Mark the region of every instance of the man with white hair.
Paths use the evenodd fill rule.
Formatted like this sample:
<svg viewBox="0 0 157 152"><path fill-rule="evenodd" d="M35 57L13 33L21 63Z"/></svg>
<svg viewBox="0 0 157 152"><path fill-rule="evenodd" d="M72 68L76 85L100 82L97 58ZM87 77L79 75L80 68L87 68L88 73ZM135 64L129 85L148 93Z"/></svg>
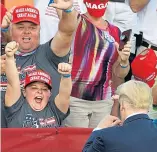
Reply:
<svg viewBox="0 0 157 152"><path fill-rule="evenodd" d="M117 90L117 94L119 95L120 110L121 120L119 120L119 118L112 116L105 117L93 131L91 136L88 140L84 147L83 152L93 152L97 151L106 152L141 152L139 151L146 152L156 152L157 134L157 126L156 122L149 118L148 113L149 108L152 103L152 99L151 90L147 84L143 82L132 80L129 81L119 86Z"/></svg>

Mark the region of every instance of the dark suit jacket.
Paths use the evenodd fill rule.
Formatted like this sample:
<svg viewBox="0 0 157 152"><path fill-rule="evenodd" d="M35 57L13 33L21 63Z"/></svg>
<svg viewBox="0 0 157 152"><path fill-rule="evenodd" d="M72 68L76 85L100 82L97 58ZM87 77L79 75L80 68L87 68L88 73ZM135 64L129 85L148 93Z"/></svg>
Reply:
<svg viewBox="0 0 157 152"><path fill-rule="evenodd" d="M157 152L157 125L154 120L149 119L148 115L144 114L140 114L132 116L125 120L123 126L117 126L103 129L96 131L93 132L84 147L83 152Z"/></svg>

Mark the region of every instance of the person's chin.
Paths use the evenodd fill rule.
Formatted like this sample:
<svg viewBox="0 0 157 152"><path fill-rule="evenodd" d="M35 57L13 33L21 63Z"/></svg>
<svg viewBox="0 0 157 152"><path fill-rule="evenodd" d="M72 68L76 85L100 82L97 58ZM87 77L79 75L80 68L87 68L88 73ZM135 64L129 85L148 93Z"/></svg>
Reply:
<svg viewBox="0 0 157 152"><path fill-rule="evenodd" d="M35 111L41 111L45 108L42 106L31 106L31 108Z"/></svg>
<svg viewBox="0 0 157 152"><path fill-rule="evenodd" d="M26 53L32 52L32 49L30 48L23 48L22 47L21 52Z"/></svg>

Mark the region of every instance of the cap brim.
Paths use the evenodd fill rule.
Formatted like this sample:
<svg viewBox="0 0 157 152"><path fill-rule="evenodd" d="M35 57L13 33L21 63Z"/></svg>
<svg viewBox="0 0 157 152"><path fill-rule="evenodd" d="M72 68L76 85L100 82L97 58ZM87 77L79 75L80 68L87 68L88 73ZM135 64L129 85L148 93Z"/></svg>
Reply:
<svg viewBox="0 0 157 152"><path fill-rule="evenodd" d="M40 23L34 20L28 19L18 19L18 21L12 21L12 23L16 24L17 23L26 21L24 22L31 22L37 25L40 25Z"/></svg>
<svg viewBox="0 0 157 152"><path fill-rule="evenodd" d="M24 86L25 89L28 85L29 85L35 82L41 82L47 85L50 90L53 88L49 85L49 84L44 81L40 80L35 80L33 81L32 81Z"/></svg>

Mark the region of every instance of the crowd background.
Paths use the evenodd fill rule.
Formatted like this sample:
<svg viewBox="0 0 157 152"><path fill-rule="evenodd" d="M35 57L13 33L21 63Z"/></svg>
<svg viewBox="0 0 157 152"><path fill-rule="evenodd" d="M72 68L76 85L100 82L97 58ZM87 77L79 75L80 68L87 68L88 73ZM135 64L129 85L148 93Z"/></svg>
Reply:
<svg viewBox="0 0 157 152"><path fill-rule="evenodd" d="M152 152L156 151L155 147L157 140L156 128L157 110L157 21L157 5L156 0L143 0L139 1L131 0L72 0L54 0L54 2L38 0L12 1L7 0L1 2L1 128L49 128L68 127L95 128L85 145L82 151L112 151L113 147L122 151L138 151L149 152L148 147L151 147ZM136 137L136 142L134 148L129 148ZM137 130L142 127L139 134ZM129 139L124 139L129 135ZM143 147L143 143L148 144ZM122 35L127 32L128 35ZM122 143L126 142L127 146ZM119 135L121 138L119 142Z"/></svg>
<svg viewBox="0 0 157 152"><path fill-rule="evenodd" d="M146 15L144 19L143 18L142 13L134 13L128 5L127 5L123 2L114 2L112 1L108 3L107 9L105 13L102 17L103 20L107 20L109 23L114 25L118 27L121 31L121 32L125 31L129 29L132 29L131 44L131 55L135 53L137 49L136 46L135 41L135 37L134 35L139 33L140 29L139 22L141 20L146 20L149 16L147 15L148 9L156 7L157 6L152 4L155 2L151 2L148 6L144 8L145 10ZM59 20L60 22L60 16L56 8L52 7L48 7L49 1L49 0L45 1L37 0L31 1L33 0L26 0L19 3L20 2L15 0L13 1L7 1L3 2L5 7L9 10L14 6L26 4L33 5L40 10L40 27L41 25L40 34L40 44L43 44L48 41L53 37L55 36L58 30ZM72 114L69 116L70 120L66 122L67 121L63 122L68 126L72 126L81 127L79 124L81 124L81 118L75 125L75 121L72 125L71 123L68 123L74 121L78 115L80 116L78 117L85 117L82 113L82 111L77 113L77 110L72 107L77 107L82 109L87 106L83 105L83 101L79 101L80 99L87 100L91 101L90 100L91 97L82 97L77 99L75 98L79 96L82 95L72 91L71 104L70 106ZM74 8L76 9L78 13L84 15L91 20L92 20L92 18L89 17L87 13L87 9L85 5L82 0L74 0L73 3ZM156 26L154 26L149 27L150 24L147 24L148 28L146 27L142 29L144 38L145 40L146 38L146 42L150 42L153 46L156 46L153 39L155 39L154 33L157 31L154 29L154 32L152 37L146 35L150 35L150 33L148 33L146 29L154 28ZM96 127L96 125L102 118L104 114L104 113L100 114L103 115L98 119L100 113L99 112L97 116L97 111L86 110L90 109L91 105L88 105L87 109L82 110L87 112L86 113L86 114L89 120L92 119L92 115L96 114L94 117L97 119L95 124L92 127ZM133 68L134 76L135 78L136 72L138 76L139 75L145 79L154 69L152 69L152 65L150 67L149 65L146 71L141 71L141 73L139 74L135 68ZM72 40L72 50L75 50L80 44L76 44L77 36ZM114 102L110 100L108 106L107 104L107 108L109 111L105 114L110 114L113 103ZM155 119L157 117L156 114L155 109L154 111L151 107L150 112L150 116ZM73 52L71 53L72 59L70 56L70 61L73 62L74 68L76 65L75 61L79 62L77 58L73 61L74 56ZM154 77L152 82L151 82L147 84L151 87L155 86L155 77ZM110 33L113 37L119 41L120 35L115 35L115 33ZM154 103L156 103L156 89L153 90ZM140 48L140 51L137 51L137 54L141 54L140 52L144 53L143 52L143 48ZM7 36L7 39L4 38L5 43L10 41L10 37L9 36L9 40ZM102 107L102 105L98 106L94 105L95 109L99 109L100 110L99 106ZM133 65L131 66L137 65L138 61L135 60ZM73 71L72 69L72 77L75 73L76 74L74 70L76 70L75 68ZM79 106L81 105L75 105L75 104L80 102L82 107ZM86 126L82 126L83 127L90 127L91 126L89 125L84 125ZM82 84L79 86L79 83L76 85L83 88ZM93 24L98 24L93 20ZM137 75L136 77L137 79L140 80ZM144 54L151 54L146 52ZM148 69L151 67L151 68L150 72ZM103 109L102 109L102 111L108 111ZM153 12L154 17L156 14ZM153 21L155 25L156 23L157 22ZM124 79L126 75L127 74L124 74ZM144 64L148 64L145 61ZM73 116L76 115L76 117L74 117L70 117ZM76 103L75 100L78 100ZM3 16L5 13L1 15ZM147 52L151 52L153 51L149 51ZM155 53L156 55L156 51L154 51ZM155 61L155 57L154 55L154 59ZM140 74L144 74L141 76ZM101 100L103 99L101 98L99 99ZM104 99L108 99L106 98L102 98ZM81 114L82 115L79 115L80 112ZM153 64L156 64L156 60L155 63ZM81 38L80 41L82 41ZM4 12L6 11L5 9ZM92 104L94 103L93 101ZM95 102L98 103L100 102Z"/></svg>

